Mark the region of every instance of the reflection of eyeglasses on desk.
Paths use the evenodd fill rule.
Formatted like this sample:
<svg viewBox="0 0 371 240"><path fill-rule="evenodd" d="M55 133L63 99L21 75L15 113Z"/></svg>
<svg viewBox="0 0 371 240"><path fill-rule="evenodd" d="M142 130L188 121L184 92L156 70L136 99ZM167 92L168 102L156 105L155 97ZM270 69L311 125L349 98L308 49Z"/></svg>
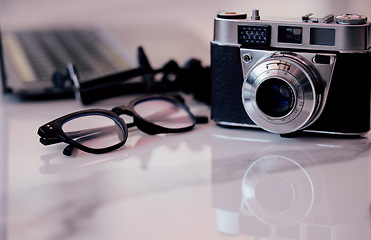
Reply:
<svg viewBox="0 0 371 240"><path fill-rule="evenodd" d="M135 126L142 131L148 134L173 133L185 132L193 129L196 123L208 123L208 117L195 117L184 103L184 101L180 96L172 95L154 95L152 96L142 97L132 100L128 106L122 106L116 107L111 110L95 109L79 111L64 116L54 120L40 127L38 131L40 137L40 142L44 145L49 145L64 142L70 144L64 149L63 154L68 156L72 155L72 151L76 148L89 153L106 153L122 147L126 142L128 134L128 128ZM133 117L133 123L127 124L119 115L125 114Z"/></svg>

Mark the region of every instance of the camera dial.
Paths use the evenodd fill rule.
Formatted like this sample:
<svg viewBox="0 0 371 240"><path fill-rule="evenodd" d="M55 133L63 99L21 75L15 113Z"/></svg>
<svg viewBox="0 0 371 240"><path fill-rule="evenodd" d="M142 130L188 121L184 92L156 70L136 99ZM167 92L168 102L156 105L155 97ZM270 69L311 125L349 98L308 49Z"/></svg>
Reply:
<svg viewBox="0 0 371 240"><path fill-rule="evenodd" d="M319 75L309 61L293 53L287 53L277 52L261 60L250 69L245 79L242 91L243 104L248 115L256 124L267 131L280 134L284 134L297 131L311 124L316 117L320 108L324 87Z"/></svg>
<svg viewBox="0 0 371 240"><path fill-rule="evenodd" d="M360 15L356 14L344 14L336 17L336 23L340 24L353 25L366 24L367 22L367 17L365 16Z"/></svg>
<svg viewBox="0 0 371 240"><path fill-rule="evenodd" d="M217 17L219 18L228 19L246 19L247 17L247 13L239 11L221 11L217 13Z"/></svg>

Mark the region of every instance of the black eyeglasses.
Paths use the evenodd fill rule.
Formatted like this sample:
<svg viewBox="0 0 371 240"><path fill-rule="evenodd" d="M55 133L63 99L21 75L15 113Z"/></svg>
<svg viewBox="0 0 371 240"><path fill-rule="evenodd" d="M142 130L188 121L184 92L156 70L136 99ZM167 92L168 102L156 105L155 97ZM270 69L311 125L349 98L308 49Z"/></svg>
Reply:
<svg viewBox="0 0 371 240"><path fill-rule="evenodd" d="M40 127L38 131L40 137L40 142L44 145L49 145L64 142L68 144L63 153L64 155L71 156L74 149L79 149L86 152L98 154L105 153L118 149L124 145L128 136L128 128L135 126L142 131L151 135L163 133L176 133L185 132L193 129L196 123L208 123L208 117L195 117L186 106L182 97L178 95L153 95L135 99L130 102L128 106L122 106L116 107L111 110L95 109L79 111L64 116L54 120ZM119 116L125 114L133 117L133 122L128 124Z"/></svg>

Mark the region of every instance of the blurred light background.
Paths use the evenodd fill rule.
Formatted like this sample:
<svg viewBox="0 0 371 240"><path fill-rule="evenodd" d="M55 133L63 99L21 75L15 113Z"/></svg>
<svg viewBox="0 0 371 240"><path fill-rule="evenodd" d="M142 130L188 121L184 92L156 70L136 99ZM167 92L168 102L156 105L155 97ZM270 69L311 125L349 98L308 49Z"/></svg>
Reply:
<svg viewBox="0 0 371 240"><path fill-rule="evenodd" d="M173 0L49 0L0 0L0 22L2 29L25 29L36 28L104 24L111 27L121 29L120 33L121 37L133 53L138 45L144 45L148 54L155 64L161 64L171 58L178 59L183 62L186 57L198 57L208 64L209 42L213 36L213 19L219 10L242 10L250 14L252 9L260 9L261 19L286 19L299 20L302 15L312 13L317 17L322 17L330 13L337 15L344 13L357 13L371 17L371 0L312 0L308 1L298 0L259 0L240 0L189 0L185 1ZM191 51L178 43L180 38L186 37L193 46Z"/></svg>

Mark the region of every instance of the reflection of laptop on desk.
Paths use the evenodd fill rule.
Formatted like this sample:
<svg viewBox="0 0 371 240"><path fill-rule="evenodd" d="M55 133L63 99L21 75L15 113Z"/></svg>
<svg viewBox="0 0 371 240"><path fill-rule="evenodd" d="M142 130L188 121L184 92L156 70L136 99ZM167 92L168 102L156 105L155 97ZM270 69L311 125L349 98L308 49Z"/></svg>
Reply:
<svg viewBox="0 0 371 240"><path fill-rule="evenodd" d="M117 38L107 29L103 27L88 29L62 29L30 31L6 32L2 32L2 49L1 54L4 60L2 63L1 73L4 92L16 94L22 98L29 99L52 98L73 96L73 89L69 86L62 88L56 88L53 83L52 78L53 74L57 71L65 73L67 64L71 63L76 66L81 80L87 80L129 69L135 67L136 63L135 57L131 55Z"/></svg>

